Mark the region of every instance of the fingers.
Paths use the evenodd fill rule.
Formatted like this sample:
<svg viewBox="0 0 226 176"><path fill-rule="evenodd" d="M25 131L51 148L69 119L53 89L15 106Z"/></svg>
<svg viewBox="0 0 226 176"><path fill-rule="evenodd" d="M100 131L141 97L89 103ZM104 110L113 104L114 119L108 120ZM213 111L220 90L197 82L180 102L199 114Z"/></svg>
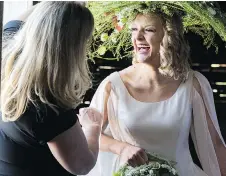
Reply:
<svg viewBox="0 0 226 176"><path fill-rule="evenodd" d="M142 159L143 159L146 164L148 163L148 157L144 149L142 149L139 154Z"/></svg>
<svg viewBox="0 0 226 176"><path fill-rule="evenodd" d="M99 113L96 109L92 108L82 108L78 110L80 111L79 112L78 116L79 120L83 127L84 126L102 126L103 121L103 117L100 112Z"/></svg>
<svg viewBox="0 0 226 176"><path fill-rule="evenodd" d="M146 161L142 158L140 154L136 154L138 155L135 155L136 165L138 166L146 164Z"/></svg>
<svg viewBox="0 0 226 176"><path fill-rule="evenodd" d="M133 155L133 157L128 160L128 164L133 167L136 167L141 165L146 164L146 163L143 158L138 155Z"/></svg>
<svg viewBox="0 0 226 176"><path fill-rule="evenodd" d="M88 112L88 108L80 108L79 110L79 114L80 116L84 115Z"/></svg>
<svg viewBox="0 0 226 176"><path fill-rule="evenodd" d="M132 158L128 160L128 164L133 167L136 167L136 162L135 164L134 158L133 160Z"/></svg>
<svg viewBox="0 0 226 176"><path fill-rule="evenodd" d="M145 154L145 150L141 149L138 151L136 152L138 153L133 154L133 156L129 159L128 160L128 164L132 166L133 167L135 167L149 163L148 162L148 158L146 152Z"/></svg>
<svg viewBox="0 0 226 176"><path fill-rule="evenodd" d="M89 115L94 115L92 116L96 115L94 116L98 115L102 115L101 114L97 109L88 107L89 108L80 108L79 110L79 114L82 115L86 115L84 114L89 113Z"/></svg>

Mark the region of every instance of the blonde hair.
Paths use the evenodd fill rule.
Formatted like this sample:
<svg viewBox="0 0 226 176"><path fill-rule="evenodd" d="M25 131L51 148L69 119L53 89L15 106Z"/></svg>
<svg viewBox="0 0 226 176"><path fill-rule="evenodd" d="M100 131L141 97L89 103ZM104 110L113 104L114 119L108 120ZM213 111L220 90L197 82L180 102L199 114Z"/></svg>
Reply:
<svg viewBox="0 0 226 176"><path fill-rule="evenodd" d="M159 16L162 20L164 28L164 36L161 43L159 52L160 56L160 63L159 72L163 75L167 76L174 77L174 79L180 79L184 82L187 78L190 70L190 63L189 65L190 57L190 48L187 42L184 37L184 33L183 26L181 19L178 15L174 15L173 17L169 17L161 13L156 13L155 15ZM136 57L134 57L133 60L133 64L137 63Z"/></svg>
<svg viewBox="0 0 226 176"><path fill-rule="evenodd" d="M4 121L15 121L25 112L29 102L37 106L36 100L46 104L55 110L57 106L65 108L75 108L81 102L82 98L86 91L91 86L90 75L85 57L86 55L86 46L91 36L93 30L94 20L90 11L80 3L74 2L56 2L41 2L34 10L25 23L22 28L8 43L3 49L3 63L1 86L1 107L2 117Z"/></svg>

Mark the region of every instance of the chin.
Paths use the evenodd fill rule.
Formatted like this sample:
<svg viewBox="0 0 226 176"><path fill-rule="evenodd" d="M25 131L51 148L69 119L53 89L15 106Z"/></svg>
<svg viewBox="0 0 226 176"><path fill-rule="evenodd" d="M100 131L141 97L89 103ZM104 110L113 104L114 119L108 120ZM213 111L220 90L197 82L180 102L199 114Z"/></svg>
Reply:
<svg viewBox="0 0 226 176"><path fill-rule="evenodd" d="M145 63L150 60L150 55L136 55L137 61L139 63Z"/></svg>

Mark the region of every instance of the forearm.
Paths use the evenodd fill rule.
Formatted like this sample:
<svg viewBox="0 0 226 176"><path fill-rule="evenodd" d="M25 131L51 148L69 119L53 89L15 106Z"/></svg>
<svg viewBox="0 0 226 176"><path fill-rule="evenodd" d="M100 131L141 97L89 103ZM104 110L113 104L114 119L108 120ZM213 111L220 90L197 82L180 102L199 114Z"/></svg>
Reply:
<svg viewBox="0 0 226 176"><path fill-rule="evenodd" d="M127 143L123 142L117 140L107 136L103 134L101 134L100 146L100 150L103 151L110 152L115 154L120 155L122 150L128 145Z"/></svg>
<svg viewBox="0 0 226 176"><path fill-rule="evenodd" d="M83 131L85 135L88 145L88 147L93 156L95 161L96 161L98 156L99 150L99 143L100 139L101 127L97 126L93 126L88 128L83 128Z"/></svg>

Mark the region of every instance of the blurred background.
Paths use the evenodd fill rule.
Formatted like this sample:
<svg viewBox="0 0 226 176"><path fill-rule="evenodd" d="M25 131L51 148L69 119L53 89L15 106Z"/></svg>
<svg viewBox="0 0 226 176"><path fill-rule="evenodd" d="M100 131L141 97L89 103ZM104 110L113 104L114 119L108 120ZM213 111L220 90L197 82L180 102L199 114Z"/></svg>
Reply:
<svg viewBox="0 0 226 176"><path fill-rule="evenodd" d="M203 44L202 38L192 33L187 33L185 34L187 41L188 39L191 49L191 54L192 68L197 71L201 72L209 81L212 87L213 92L215 101L215 104L219 122L224 139L226 140L226 110L225 112L226 104L226 43L221 41L220 37L216 35L216 43L219 47L217 54L214 47L207 49ZM130 58L118 61L109 61L101 59L96 59L95 62L89 61L89 65L93 76L93 88L89 90L85 96L84 100L78 108L83 107L89 106L90 102L95 91L101 81L107 76L113 72L121 70L130 65L131 65L131 60ZM18 16L24 12L30 7L38 3L40 1L4 1L4 9L3 24L13 19ZM192 155L195 162L200 165L195 152L193 144L191 138L189 141ZM226 1L220 1L219 4L222 10L226 13Z"/></svg>

